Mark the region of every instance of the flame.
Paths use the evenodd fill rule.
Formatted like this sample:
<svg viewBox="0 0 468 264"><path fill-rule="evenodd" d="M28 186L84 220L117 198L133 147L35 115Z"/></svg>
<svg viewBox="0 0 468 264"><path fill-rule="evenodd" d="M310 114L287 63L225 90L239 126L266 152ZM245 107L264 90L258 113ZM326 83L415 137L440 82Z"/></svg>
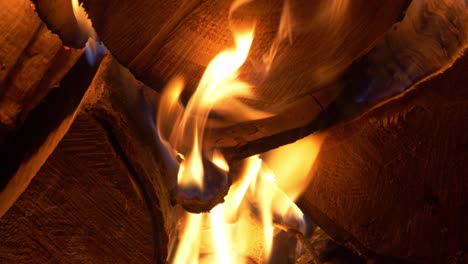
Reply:
<svg viewBox="0 0 468 264"><path fill-rule="evenodd" d="M242 98L253 97L250 85L238 79L238 71L247 58L253 38L254 26L245 30L238 30L234 31L235 48L224 50L211 61L202 77L196 90L185 108L177 101L183 89L183 81L177 79L170 82L161 98L161 107L158 116L158 133L161 140L167 148L172 148L178 150L170 152L173 157L177 153L181 153L185 158L181 161L178 177L179 186L186 187L196 187L203 190L203 157L201 149L204 132L210 112L214 111L240 120L250 120L264 118L270 116L271 114L256 110L241 102ZM218 157L213 162L219 164L220 158ZM227 171L226 165L222 165L221 169ZM241 115L234 114L233 110ZM171 131L169 136L167 130ZM187 152L187 145L190 149Z"/></svg>
<svg viewBox="0 0 468 264"><path fill-rule="evenodd" d="M104 47L98 42L98 38L97 34L94 29L91 21L88 17L88 15L84 8L82 4L80 4L78 0L72 0L72 7L73 13L78 24L78 26L82 33L88 37L88 40L85 46L85 53L88 63L93 66L96 62L98 56L106 54L105 53Z"/></svg>
<svg viewBox="0 0 468 264"><path fill-rule="evenodd" d="M305 233L307 228L303 213L294 202L303 191L305 186L310 179L314 161L324 137L323 135L312 135L294 143L261 155L255 155L244 160L244 168L240 174L239 179L231 187L224 203L216 206L210 213L200 214L186 213L188 227L182 232L181 239L185 243L180 243L176 259L190 260L190 262L179 262L175 261L172 263L195 263L199 260L203 263L247 263L245 256L252 256L256 259L267 262L271 255L275 233L279 232L274 225L281 225ZM193 228L208 224L205 234L211 236L211 244L205 246L193 242L198 234ZM195 260L194 255L203 253L212 256L201 258ZM199 221L200 217L205 217L210 221L192 223L189 221ZM262 250L260 255L255 256L258 246ZM275 171L283 166L290 168ZM273 164L278 165L271 167L267 164ZM261 219L259 223L254 219ZM282 162L276 163L280 158ZM263 241L258 241L260 236ZM290 183L285 185L284 181ZM299 162L304 162L299 166ZM252 211L252 207L257 209Z"/></svg>
<svg viewBox="0 0 468 264"><path fill-rule="evenodd" d="M198 214L185 213L181 221L185 221L184 228L178 228L180 240L176 250L169 255L169 261L175 263L247 263L247 257L267 261L271 255L275 235L278 231L275 225L280 224L305 233L306 225L303 214L294 202L304 190L310 178L312 167L323 137L314 135L264 154L252 156L243 161L243 167L236 180L231 186L223 204L216 205L210 213ZM222 153L216 150L206 150L202 148L204 131L209 123L210 112L215 112L225 118L236 121L262 119L272 114L255 109L244 103L242 99L254 96L251 85L238 78L239 70L247 59L254 36L255 22L251 26L243 29L233 28L234 48L223 50L209 63L195 91L185 107L179 102L185 83L181 77L176 77L168 83L161 97L157 117L157 133L163 149L167 155L167 163L178 168L177 174L178 188L204 188L204 160L211 162L223 172L228 173L230 168ZM278 34L265 61L268 68L279 48L280 42L287 38L291 39L291 20L288 2L286 0ZM229 12L229 17L238 8L251 0L238 0L233 3Z"/></svg>
<svg viewBox="0 0 468 264"><path fill-rule="evenodd" d="M282 12L279 25L278 31L275 37L268 53L263 55L263 61L265 72L267 73L270 71L273 61L277 54L281 45L287 38L291 43L292 41L293 24L294 24L292 17L289 0L285 0L283 6Z"/></svg>

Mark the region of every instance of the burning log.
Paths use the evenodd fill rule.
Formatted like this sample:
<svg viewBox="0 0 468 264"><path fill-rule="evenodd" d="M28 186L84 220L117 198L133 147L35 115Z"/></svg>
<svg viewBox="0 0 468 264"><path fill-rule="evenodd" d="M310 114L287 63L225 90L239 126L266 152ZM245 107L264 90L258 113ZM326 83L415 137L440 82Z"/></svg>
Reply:
<svg viewBox="0 0 468 264"><path fill-rule="evenodd" d="M186 102L195 89L196 85L209 61L222 49L233 44L233 40L229 33L229 19L234 24L247 24L255 20L256 28L249 58L240 71L242 79L255 86L255 98L252 103L257 108L278 113L277 117L263 121L237 123L227 129L214 131L208 134L207 144L212 144L225 149L234 158L245 157L248 149L258 153L298 139L296 135L287 140L285 135L264 140L272 135L305 125L316 117L323 107L328 105L339 92L340 85L335 83L351 63L372 48L393 23L400 20L410 1L382 1L376 2L360 1L349 4L344 1L326 1L313 5L301 0L283 1L252 1L238 8L231 14L230 1L184 1L180 3L168 3L164 1L149 1L145 3L130 1L94 1L83 1L100 37L115 57L146 84L160 92L172 77L180 75L187 80L183 98ZM262 149L255 145L267 146ZM48 1L49 6L56 3ZM286 124L278 128L285 120Z"/></svg>
<svg viewBox="0 0 468 264"><path fill-rule="evenodd" d="M161 216L170 245L178 240L177 220L181 214L179 205L196 214L213 208L211 215L188 214L187 229L199 232L204 219L212 221L222 219L225 207L240 206L232 193L239 193L260 216L266 237L273 235L276 199L285 198L287 209L295 212L293 219L304 227L303 219L292 198L281 191L259 156L251 156L294 141L316 131L328 129L328 146L339 140L354 146L349 150L350 156L333 156L340 159L330 170L324 161L317 165L314 179L321 188L328 185L333 194L334 184L326 181L346 174L336 164L345 164L358 156L356 164L363 164L349 174L354 177L341 184L348 185L364 173L377 169L383 171L393 162L385 155L405 154L388 146L389 151L373 164L366 163L381 139L377 134L388 129L402 137L395 139L395 146L404 141L417 142L416 138L399 130L407 124L399 118L392 122L382 121L390 111L401 112L401 116L437 121L446 128L453 122L458 122L466 113L458 108L459 102L444 93L444 104L438 108L430 100L439 97L438 93L419 94L423 85L435 85L446 76L456 80L459 64L442 75L428 80L429 76L443 72L465 51L467 40L467 7L463 1L416 1L411 4L403 21L387 31L405 7L403 1L385 1L378 7L361 2L350 8L341 2L326 2L308 10L302 2L286 1L282 5L265 7L263 1L235 4L229 7L220 1L186 1L181 4L152 2L144 5L123 1L115 1L108 5L100 1L85 1L102 37L119 59L146 82L158 88L178 71L189 76L186 92L191 96L189 100L182 95L184 82L171 83L162 95L148 89L123 68L114 62L108 62L99 84L94 85L94 104L87 107L87 112L113 135L115 147L126 157L146 192L151 193L149 201L159 205ZM320 191L306 189L303 201L306 212L335 237L362 253L388 255L407 260L428 260L434 256L441 259L459 253L446 250L438 254L428 255L411 244L420 237L405 233L386 218L369 218L369 211L375 209L375 201L391 201L379 212L387 216L389 208L397 211L392 193L414 197L392 183L393 178L414 185L411 179L402 179L400 168L415 172L425 172L428 166L415 155L409 155L417 168L402 162L394 167L383 181L372 178L366 183L370 190L389 179L389 190L362 191L372 197L372 201L359 199L348 207L336 208L336 201L324 198ZM5 148L4 153L18 152L7 157L6 175L21 172L23 161L30 162L30 154L47 143L52 131L66 122L69 113L73 116L91 78L93 69L89 68L90 73L75 92L65 93L64 102L73 101L64 115L52 119L38 137L28 137L32 127L60 104L52 93L51 106L45 100L46 110L38 108L38 116L30 114L21 131ZM258 97L244 99L257 108L279 114L270 118L263 112L255 118L235 117L228 121L217 118L220 102L236 105L226 113L231 114L242 104L233 100L246 95L244 80L256 86ZM444 202L450 200L443 190L434 195L443 165L428 172L426 186L413 188L417 193L427 195L432 207L443 198L443 208L452 216L456 213ZM222 28L232 23L237 25L233 31L234 49L220 51L218 43L229 44L232 39L215 26L213 31L221 40L195 35L205 20L215 22ZM245 156L250 168L233 187L226 169ZM176 11L174 17L140 19L140 12L147 13L157 6ZM363 208L356 217L359 227L349 223L345 216L346 208ZM139 29L152 20L162 21L160 28L141 33ZM319 15L310 25L301 23L306 10ZM321 36L324 44L318 46L315 52L307 53L311 40ZM397 97L395 101L379 104L383 100L410 87L418 87ZM397 240L403 234L411 246L397 248L392 242ZM358 135L369 129L370 151L363 151L367 146ZM373 235L381 227L384 237L390 237L385 246ZM166 135L161 127L162 118L174 120ZM114 26L122 15L136 24ZM235 88L230 98L213 88ZM215 160L215 151L221 151L230 162ZM10 192L20 190L14 184L0 194L13 197ZM450 140L463 145L466 138L458 134ZM441 143L447 133L440 128L435 136ZM425 161L433 158L431 151L420 150ZM216 206L229 190L233 191L225 204ZM443 114L447 107L456 107L450 119ZM123 33L136 38L123 41L115 41ZM445 238L459 248L452 231ZM347 16L347 12L357 7L361 16ZM203 192L190 192L197 184L206 186ZM206 65L206 70L196 91L194 86ZM38 12L49 10L48 3L36 1L42 5ZM323 31L316 29L328 23L336 26ZM353 124L359 124L359 129L344 130L334 136L343 127L352 128ZM427 117L422 109L434 109L435 114ZM287 42L292 37L301 39L295 45ZM406 131L418 132L419 127L408 126ZM461 193L458 188L452 201L458 201ZM203 47L210 47L205 55L197 52ZM222 60L217 56L208 64L209 56L219 53ZM429 233L422 224L416 232ZM428 135L428 129L422 126L423 133L418 139ZM257 20L258 29L254 35L253 18ZM213 127L227 123L234 125L218 129ZM401 222L408 222L409 216L402 213ZM183 259L192 259L190 247ZM380 22L367 25L361 21L372 22L378 18ZM335 160L327 156L330 152L324 151L327 162ZM433 220L423 214L415 218ZM211 133L203 134L207 123ZM173 260L171 245L168 259ZM408 152L419 150L416 144ZM384 40L376 41L385 32ZM308 186L304 180L301 191ZM233 256L234 261L245 256ZM111 20L109 10L115 11ZM256 204L258 197L266 198ZM295 87L286 93L285 88ZM417 252L414 257L407 252ZM197 155L197 163L191 161ZM348 45L349 36L354 38ZM167 105L175 108L160 108ZM458 183L461 179L451 178ZM371 50L359 60L355 60Z"/></svg>
<svg viewBox="0 0 468 264"><path fill-rule="evenodd" d="M311 133L350 119L366 111L382 99L406 89L421 80L447 67L465 48L466 9L462 0L447 4L440 1L426 1L415 3L402 23L397 23L387 32L406 10L409 2L386 1L377 5L368 1L358 2L348 5L343 2L323 3L310 8L306 3L299 1L285 1L283 5L254 1L237 10L232 16L235 23L236 17L257 18L257 25L251 52L247 62L241 69L241 77L256 87L255 106L278 113L273 117L262 120L239 122L224 128L207 130L204 142L206 148L220 148L228 159L239 159L290 143ZM155 2L145 5L131 1L119 1L114 4L104 4L99 1L84 1L98 33L117 59L148 84L159 91L171 77L178 74L188 76L186 90L193 92L196 83L211 57L231 42L229 35L225 34L229 9L224 2L186 1L178 5ZM204 35L194 34L200 28L188 26L215 23L212 33L220 39L216 40ZM137 14L143 17L154 9L154 13L168 10L161 16L151 16L145 20L132 20ZM313 14L325 13L312 21L304 18L304 11ZM281 51L265 63L264 57L281 47ZM349 68L350 64L376 45L373 50ZM129 19L129 23L123 26L115 22ZM135 29L152 26L141 34ZM373 89L376 94L378 86L380 95L367 94ZM210 12L215 8L221 12ZM289 36L294 39L288 44ZM265 65L270 71L265 73ZM381 65L391 65L387 69ZM334 17L328 20L324 16ZM203 20L205 24L196 21Z"/></svg>
<svg viewBox="0 0 468 264"><path fill-rule="evenodd" d="M427 261L434 257L442 261L452 257L457 258L458 250L464 245L456 233L462 227L463 190L466 167L461 161L465 158L464 154L454 150L458 146L462 146L467 139L460 124L465 124L466 110L464 98L468 97L463 86L467 81L465 74L468 60L465 55L451 68L439 75L422 83L416 88L394 100L377 108L346 124L329 129L313 170L312 183L305 188L304 195L299 204L306 215L310 216L334 238L362 254L371 258L383 256L409 261ZM176 183L166 167L165 156L161 154L154 125L156 108L159 103L159 95L133 79L129 73L114 62L109 65L107 75L98 86L101 97L86 111L102 124L115 138L115 142L126 158L155 204L160 208L166 234L170 245L177 242L176 221L181 214L170 192ZM443 161L433 151L445 149ZM436 241L446 241L445 247ZM431 246L433 250L425 250L426 245ZM433 123L438 128L434 132ZM429 245L426 241L435 241ZM434 234L434 230L442 231Z"/></svg>
<svg viewBox="0 0 468 264"><path fill-rule="evenodd" d="M320 107L312 105L316 99L313 94L298 101L297 105L274 118L245 123L211 131L205 142L208 148L215 146L222 148L227 158L241 158L268 150L297 140L317 131L324 130L339 123L349 121L372 108L381 105L385 100L410 88L416 84L442 72L453 64L465 51L468 45L468 6L462 1L454 1L449 4L442 1L430 1L416 1L410 5L407 13L403 21L397 23L371 51L352 65L337 84L342 87L339 94L329 104L319 103ZM313 112L318 111L318 114L310 115L311 107ZM277 124L282 124L279 129Z"/></svg>

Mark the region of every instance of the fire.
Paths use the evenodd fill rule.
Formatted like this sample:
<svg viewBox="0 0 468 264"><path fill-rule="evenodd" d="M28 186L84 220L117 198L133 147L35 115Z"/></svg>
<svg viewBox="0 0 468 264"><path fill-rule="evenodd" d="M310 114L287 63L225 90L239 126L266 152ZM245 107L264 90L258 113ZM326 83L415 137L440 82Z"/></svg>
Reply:
<svg viewBox="0 0 468 264"><path fill-rule="evenodd" d="M310 136L304 139L270 152L244 159L242 171L230 188L224 203L213 208L210 213L198 214L186 213L182 220L183 224L178 230L180 235L177 249L169 255L169 261L175 263L247 263L250 259L268 261L271 255L275 234L280 231L274 225L287 226L303 233L307 230L303 213L294 202L302 192L310 179L310 172L322 138L318 136ZM194 93L185 107L178 101L186 83L180 76L170 81L161 97L157 118L157 130L161 145L167 156L167 162L171 168L177 168L177 177L178 187L182 188L203 190L204 186L204 160L211 162L226 176L230 170L228 162L218 150L206 150L202 149L204 132L209 120L209 114L214 112L235 121L262 119L273 115L256 109L244 104L242 99L254 96L251 86L238 78L238 71L247 59L254 36L254 24L249 28L241 30L237 28L232 29L235 47L221 52L209 63ZM290 17L287 9L283 14L280 31L275 43L289 37ZM264 62L268 68L278 49L278 44L271 49ZM233 3L230 10L230 15L238 8L251 0L240 0Z"/></svg>
<svg viewBox="0 0 468 264"><path fill-rule="evenodd" d="M225 107L225 105L237 106L236 111L241 110L242 116L236 116L242 120L250 120L268 117L270 114L250 108L241 102L239 99L252 96L250 86L237 78L239 69L247 58L253 38L254 31L253 27L243 31L236 31L234 35L236 48L226 50L217 55L209 64L196 90L185 108L177 101L183 89L184 83L180 77L169 83L161 99L161 104L167 107L161 107L158 115L159 137L166 147L178 150L171 153L175 161L175 156L183 157L178 174L178 180L179 186L203 189L203 154L201 149L204 132L210 112L215 111L221 113L232 112L232 108ZM223 158L218 156L213 162L217 166L219 162ZM220 168L227 172L225 163ZM229 100L229 104L219 104L219 102L225 102Z"/></svg>
<svg viewBox="0 0 468 264"><path fill-rule="evenodd" d="M87 60L90 65L94 65L96 62L96 58L100 55L106 54L104 48L98 41L98 37L92 25L92 23L87 14L82 4L80 4L78 0L71 0L73 13L78 24L79 29L81 30L82 34L85 34L88 38L85 48L85 53Z"/></svg>

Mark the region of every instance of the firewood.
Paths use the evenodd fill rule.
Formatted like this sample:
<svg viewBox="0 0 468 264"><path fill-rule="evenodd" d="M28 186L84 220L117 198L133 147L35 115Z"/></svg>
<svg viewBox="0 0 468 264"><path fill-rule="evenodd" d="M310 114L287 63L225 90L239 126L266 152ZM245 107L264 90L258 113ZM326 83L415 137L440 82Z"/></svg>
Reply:
<svg viewBox="0 0 468 264"><path fill-rule="evenodd" d="M0 144L5 143L10 135L14 134L16 130L20 128L25 118L28 114L60 81L81 55L81 50L64 49L58 36L50 32L30 6L30 1L26 0L18 1L1 1L0 6L2 20L0 27L0 42L2 46L0 53L2 67L0 73Z"/></svg>
<svg viewBox="0 0 468 264"><path fill-rule="evenodd" d="M400 18L408 1L356 1L349 5L325 1L313 4L307 1L295 0L288 2L294 24L292 31L292 45L286 40L269 76L265 79L258 66L264 55L268 53L278 28L284 1L261 1L252 1L236 11L233 19L256 20L256 31L248 65L242 70L244 77L258 87L257 93L263 103L271 104L264 99L273 100L276 104L294 99L305 93L323 88L330 79L324 75L336 75L371 48L376 40ZM228 25L228 12L232 1L219 0L215 1L188 0L175 3L164 1L94 1L83 1L95 28L101 39L118 61L149 86L159 91L175 75L181 75L185 77L193 89L207 64L219 51L233 45L230 29Z"/></svg>
<svg viewBox="0 0 468 264"><path fill-rule="evenodd" d="M81 29L73 12L72 0L57 0L53 1L43 0L31 0L34 4L35 9L41 18L47 25L51 31L59 35L64 45L76 48L83 48L88 39L88 35Z"/></svg>
<svg viewBox="0 0 468 264"><path fill-rule="evenodd" d="M80 104L81 100L89 86L97 68L89 66L84 56L82 56L60 83L59 88L53 90L29 113L20 129L14 133L7 142L1 145L0 150L0 158L1 162L0 167L0 215L3 215L25 189L31 180L46 160L70 126L74 119Z"/></svg>
<svg viewBox="0 0 468 264"><path fill-rule="evenodd" d="M140 191L141 184L134 178L132 173L125 163L125 159L114 147L113 140L104 127L87 113L81 110L66 134L24 192L7 213L0 218L0 263L100 263L165 263L166 245L163 241L162 222L153 212L157 212L157 204L148 202L147 197L148 193ZM88 96L83 103L89 103L94 97Z"/></svg>
<svg viewBox="0 0 468 264"><path fill-rule="evenodd" d="M455 1L448 3L435 0L428 0L420 2L416 1L410 5L406 16L401 22L396 24L372 50L353 64L336 84L339 88L340 92L327 104L319 100L318 105L313 106L313 101L318 99L312 94L298 101L297 106L286 111L277 117L253 122L244 123L210 131L205 142L207 147L213 147L222 148L225 155L231 159L242 158L290 143L317 131L325 130L337 124L349 121L368 111L385 103L394 96L404 92L418 83L439 74L451 66L465 51L468 46L468 6L462 1Z"/></svg>
<svg viewBox="0 0 468 264"><path fill-rule="evenodd" d="M468 89L468 57L466 53L447 71L420 84L414 89L399 98L371 111L348 123L340 125L329 130L313 168L312 179L299 204L305 213L313 218L315 222L334 238L365 255L377 254L411 262L434 263L463 262L463 252L468 236L463 231L466 224L466 191L468 170L467 159Z"/></svg>
<svg viewBox="0 0 468 264"><path fill-rule="evenodd" d="M286 40L269 74L265 75L258 67L258 63L268 51L278 30L278 24L285 1L253 1L238 11L234 19L241 17L256 19L256 33L249 61L242 69L241 77L255 85L258 98L255 103L259 107L271 110L281 108L278 118L258 122L238 124L225 130L212 132L213 140L207 139L208 144L215 142L219 148L225 148L228 155L239 158L251 153L263 151L297 139L305 133L288 133L290 140L284 135L264 140L274 134L305 125L318 116L323 106L327 106L339 92L340 86L336 84L337 79L353 61L363 55L375 45L380 37L397 21L401 18L409 2L404 0L379 2L359 1L347 6L325 1L313 6L303 1L289 1L289 9L293 16L294 25L291 44ZM188 82L187 95L193 90L207 64L221 49L233 45L228 24L228 12L231 1L184 1L180 3L171 3L164 1L137 2L133 1L94 1L83 1L100 37L115 57L145 83L158 91L162 89L169 79L178 74L185 76ZM301 104L309 104L307 111L298 110L299 114L291 114L290 107L296 109L305 109ZM307 98L298 102L299 106L284 106L304 96ZM278 125L286 119L288 124L279 128ZM256 150L256 145L268 146Z"/></svg>
<svg viewBox="0 0 468 264"><path fill-rule="evenodd" d="M1 61L0 80L0 153L1 160L0 169L0 216L4 214L23 191L57 144L68 128L74 117L74 113L89 83L89 78L75 84L76 76L68 72L81 56L83 50L69 49L64 49L58 36L50 32L32 8L29 0L20 0L18 1L1 1L0 6L1 19L0 26L0 41L2 45L0 52ZM83 66L76 66L75 72L83 70ZM84 60L78 65L84 65Z"/></svg>

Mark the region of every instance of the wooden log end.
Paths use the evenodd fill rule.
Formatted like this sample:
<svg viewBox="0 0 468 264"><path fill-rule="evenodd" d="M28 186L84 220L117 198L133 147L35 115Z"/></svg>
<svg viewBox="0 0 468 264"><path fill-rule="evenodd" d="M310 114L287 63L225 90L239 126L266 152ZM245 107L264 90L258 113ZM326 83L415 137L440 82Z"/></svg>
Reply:
<svg viewBox="0 0 468 264"><path fill-rule="evenodd" d="M196 186L188 186L178 185L172 190L171 194L173 203L181 205L186 210L193 213L198 213L207 212L217 205L224 202L224 198L227 194L232 182L231 178L224 172L218 168L211 162L207 160L203 160L204 176L203 189Z"/></svg>

